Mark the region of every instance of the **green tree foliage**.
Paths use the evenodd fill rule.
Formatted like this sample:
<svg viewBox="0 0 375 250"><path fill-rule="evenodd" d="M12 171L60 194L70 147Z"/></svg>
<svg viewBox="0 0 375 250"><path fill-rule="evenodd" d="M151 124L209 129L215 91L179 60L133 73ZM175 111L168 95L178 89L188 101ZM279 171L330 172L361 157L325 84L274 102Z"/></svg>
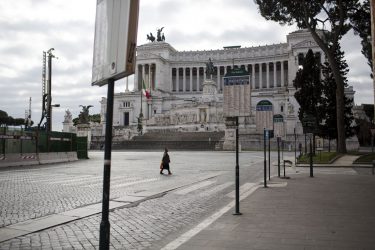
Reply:
<svg viewBox="0 0 375 250"><path fill-rule="evenodd" d="M101 114L92 114L94 115L89 115L89 121L92 122L100 123L101 120L100 115ZM73 121L73 125L76 126L78 124L79 118L77 117L72 120Z"/></svg>
<svg viewBox="0 0 375 250"><path fill-rule="evenodd" d="M362 54L366 57L368 65L370 66L372 72L372 48L370 39L371 37L371 18L370 5L369 0L365 0L360 6L358 10L351 16L350 20L355 34L359 36L361 39L362 51L361 49ZM373 77L372 75L371 73L371 77Z"/></svg>
<svg viewBox="0 0 375 250"><path fill-rule="evenodd" d="M12 116L8 116L7 112L0 110L0 126L20 126L25 125L25 119L23 118L13 118Z"/></svg>
<svg viewBox="0 0 375 250"><path fill-rule="evenodd" d="M307 53L303 61L302 69L299 69L293 82L294 87L296 88L295 97L300 106L298 115L301 122L304 114L308 114L313 115L316 119L316 127L320 124L323 119L322 113L323 107L322 88L323 89L321 78L320 58L315 55L311 49Z"/></svg>
<svg viewBox="0 0 375 250"><path fill-rule="evenodd" d="M2 110L0 110L0 126L2 125L6 125L7 123L8 116L7 112L6 112Z"/></svg>
<svg viewBox="0 0 375 250"><path fill-rule="evenodd" d="M372 104L362 104L364 111L366 115L369 119L372 124L374 120L374 105Z"/></svg>
<svg viewBox="0 0 375 250"><path fill-rule="evenodd" d="M328 62L325 62L322 67L323 81L323 96L324 108L323 112L325 117L324 122L321 126L322 136L325 138L337 139L337 121L335 105L336 103L336 83L333 75L332 70ZM349 137L354 135L354 130L352 125L354 117L352 112L353 104L353 99L344 96L344 101L345 105L344 112L344 120L345 136ZM340 67L340 71L342 78L344 82L344 86L347 87L348 85L347 75L349 71L348 66L344 58L344 52L342 52L339 45L335 54L335 57Z"/></svg>
<svg viewBox="0 0 375 250"><path fill-rule="evenodd" d="M325 54L330 65L337 86L336 91L337 132L338 150L339 153L345 153L346 151L344 121L344 84L340 74L339 66L335 59L334 54L339 44L340 39L350 30L351 26L348 19L360 8L360 4L359 0L321 0L317 1L297 0L253 0L258 4L261 15L268 20L272 20L284 24L290 25L295 23L300 28L308 29L315 41Z"/></svg>
<svg viewBox="0 0 375 250"><path fill-rule="evenodd" d="M365 119L355 119L356 124L355 131L356 129L356 134L358 138L359 144L362 146L371 146L371 141L372 137L371 133L371 129L373 126L373 124L367 120Z"/></svg>

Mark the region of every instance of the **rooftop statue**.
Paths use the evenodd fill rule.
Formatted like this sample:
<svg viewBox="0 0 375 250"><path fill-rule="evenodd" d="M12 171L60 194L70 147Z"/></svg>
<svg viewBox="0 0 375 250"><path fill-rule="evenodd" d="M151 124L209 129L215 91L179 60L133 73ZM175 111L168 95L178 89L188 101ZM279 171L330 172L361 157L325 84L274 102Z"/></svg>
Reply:
<svg viewBox="0 0 375 250"><path fill-rule="evenodd" d="M150 34L147 34L147 40L149 40L151 42L155 42L155 38L156 40L156 41L160 42L165 41L165 37L163 32L162 34L162 30L165 28L163 27L159 29L157 29L157 37L156 39L150 31Z"/></svg>
<svg viewBox="0 0 375 250"><path fill-rule="evenodd" d="M165 41L164 32L162 35L161 33L164 28L165 27L161 27L163 28L157 29L157 40L158 42L163 41Z"/></svg>
<svg viewBox="0 0 375 250"><path fill-rule="evenodd" d="M82 107L82 111L80 113L78 117L78 124L88 124L89 122L89 108L94 107L91 105L86 106L80 105L78 106L81 107Z"/></svg>
<svg viewBox="0 0 375 250"><path fill-rule="evenodd" d="M152 42L156 41L155 40L155 38L151 32L150 31L150 36L148 33L147 36L147 40L151 41Z"/></svg>

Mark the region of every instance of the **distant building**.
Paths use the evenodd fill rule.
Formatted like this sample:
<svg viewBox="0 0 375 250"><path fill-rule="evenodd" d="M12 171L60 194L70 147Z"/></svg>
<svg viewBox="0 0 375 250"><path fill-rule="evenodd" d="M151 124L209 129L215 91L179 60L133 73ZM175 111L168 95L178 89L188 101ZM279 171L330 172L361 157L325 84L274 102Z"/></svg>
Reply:
<svg viewBox="0 0 375 250"><path fill-rule="evenodd" d="M223 76L234 67L242 67L251 74L251 104L252 116L240 119L240 134L259 135L263 133L264 124L275 122L275 134L283 137L292 136L295 130L297 134L302 134L302 128L298 116L299 106L294 97L295 89L292 83L307 51L311 49L324 60L323 52L315 42L309 32L305 30L299 30L286 35L287 43L242 48L238 46L230 46L223 49L198 51L178 51L169 44L163 41L144 44L137 47L136 70L135 75L134 90L116 93L114 99L114 112L113 121L115 140L128 140L138 134L137 129L138 119L142 109L143 117L143 133L163 131L226 131L223 114ZM216 83L216 87L206 83L207 77L205 73L206 63L210 57L216 70L212 80ZM104 135L106 104L106 98L101 98L101 108L102 130ZM151 97L141 96L143 85L150 93ZM354 98L354 92L352 88L347 88L346 93L349 97Z"/></svg>

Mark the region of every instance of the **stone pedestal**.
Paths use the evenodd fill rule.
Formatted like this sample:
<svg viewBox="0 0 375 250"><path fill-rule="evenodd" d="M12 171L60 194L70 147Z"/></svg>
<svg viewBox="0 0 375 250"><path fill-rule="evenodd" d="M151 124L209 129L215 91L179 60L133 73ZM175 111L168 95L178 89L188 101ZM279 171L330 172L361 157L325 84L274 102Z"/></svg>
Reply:
<svg viewBox="0 0 375 250"><path fill-rule="evenodd" d="M229 128L231 129L225 129L225 133L223 146L223 150L227 150L234 151L236 150L236 129L235 129ZM239 141L239 151L241 151L241 145Z"/></svg>
<svg viewBox="0 0 375 250"><path fill-rule="evenodd" d="M77 137L87 137L87 145L88 149L90 148L91 140L91 132L90 125L88 124L78 124L77 127L77 133L76 131Z"/></svg>
<svg viewBox="0 0 375 250"><path fill-rule="evenodd" d="M202 99L200 100L204 103L208 103L214 101L218 101L217 92L217 87L216 82L210 79L206 79L203 84Z"/></svg>
<svg viewBox="0 0 375 250"><path fill-rule="evenodd" d="M64 120L63 124L63 128L62 132L74 133L76 132L75 130L75 126L74 128L73 122L65 122Z"/></svg>

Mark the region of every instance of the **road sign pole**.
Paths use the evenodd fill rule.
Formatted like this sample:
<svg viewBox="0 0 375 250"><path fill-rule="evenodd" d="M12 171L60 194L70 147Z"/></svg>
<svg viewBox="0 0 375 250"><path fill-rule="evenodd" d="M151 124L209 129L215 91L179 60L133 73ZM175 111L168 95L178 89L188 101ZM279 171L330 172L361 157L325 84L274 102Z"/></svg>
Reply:
<svg viewBox="0 0 375 250"><path fill-rule="evenodd" d="M235 213L232 215L241 215L240 211L239 210L239 191L240 187L239 182L239 140L238 125L239 127L238 117L236 117L236 163L235 178L236 184L235 182L236 190L235 194L236 192Z"/></svg>
<svg viewBox="0 0 375 250"><path fill-rule="evenodd" d="M309 140L310 138L310 177L313 177L313 157L312 142L312 136L311 134Z"/></svg>
<svg viewBox="0 0 375 250"><path fill-rule="evenodd" d="M270 181L270 137L271 137L269 134L268 139L268 178Z"/></svg>
<svg viewBox="0 0 375 250"><path fill-rule="evenodd" d="M100 225L100 229L99 250L108 250L110 241L110 233L109 210L110 182L111 160L112 133L113 113L113 106L114 86L114 82L113 78L108 80L107 101L106 121L105 136L105 146L104 163L103 186L102 212L102 219Z"/></svg>
<svg viewBox="0 0 375 250"><path fill-rule="evenodd" d="M297 162L297 143L296 145L297 141L296 128L294 128L294 144L295 158L295 166Z"/></svg>
<svg viewBox="0 0 375 250"><path fill-rule="evenodd" d="M264 129L264 187L267 188L267 167L266 152L266 146L267 142L266 144L267 138L267 131L268 130Z"/></svg>
<svg viewBox="0 0 375 250"><path fill-rule="evenodd" d="M278 157L278 177L280 177L280 137L277 137L277 143Z"/></svg>

